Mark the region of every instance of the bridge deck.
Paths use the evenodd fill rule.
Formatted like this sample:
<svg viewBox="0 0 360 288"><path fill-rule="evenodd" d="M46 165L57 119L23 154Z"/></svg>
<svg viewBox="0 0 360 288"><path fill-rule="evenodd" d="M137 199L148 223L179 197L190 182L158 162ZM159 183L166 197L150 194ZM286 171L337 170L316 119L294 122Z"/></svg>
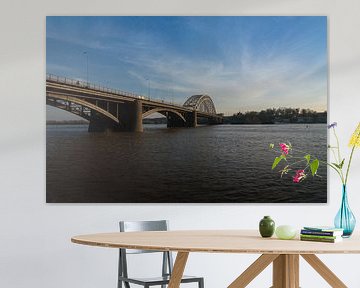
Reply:
<svg viewBox="0 0 360 288"><path fill-rule="evenodd" d="M85 82L58 76L48 74L46 78L46 96L49 97L59 98L64 100L68 97L75 97L85 100L95 100L115 102L119 103L141 101L142 105L154 108L160 107L161 108L182 112L192 112L196 111L198 117L222 119L222 116L197 110L193 107L185 107L181 105L172 103L162 100L152 99L142 95L109 88Z"/></svg>

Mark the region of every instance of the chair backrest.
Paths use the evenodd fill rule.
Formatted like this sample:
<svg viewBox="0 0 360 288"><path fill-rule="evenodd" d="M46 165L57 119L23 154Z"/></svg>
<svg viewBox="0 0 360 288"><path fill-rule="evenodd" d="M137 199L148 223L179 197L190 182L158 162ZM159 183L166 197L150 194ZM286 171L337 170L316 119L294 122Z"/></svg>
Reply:
<svg viewBox="0 0 360 288"><path fill-rule="evenodd" d="M169 226L167 220L157 220L155 221L121 221L119 222L120 226L120 231L122 232L126 232L147 231L167 231Z"/></svg>
<svg viewBox="0 0 360 288"><path fill-rule="evenodd" d="M129 249L119 249L119 276L123 276L128 277L127 266L127 259L126 255L129 254L152 253L159 253L159 252L163 253L162 273L163 277L172 273L173 262L172 255L169 251L164 252L158 251L143 250ZM159 220L157 221L119 221L120 228L120 232L129 232L152 231L166 231L169 229L168 220Z"/></svg>
<svg viewBox="0 0 360 288"><path fill-rule="evenodd" d="M121 221L119 222L120 228L120 232L131 232L150 231L167 231L169 228L168 221L166 220L157 220L155 221ZM126 249L126 254L130 254L151 253L155 253L160 251L141 250L131 249L130 249Z"/></svg>

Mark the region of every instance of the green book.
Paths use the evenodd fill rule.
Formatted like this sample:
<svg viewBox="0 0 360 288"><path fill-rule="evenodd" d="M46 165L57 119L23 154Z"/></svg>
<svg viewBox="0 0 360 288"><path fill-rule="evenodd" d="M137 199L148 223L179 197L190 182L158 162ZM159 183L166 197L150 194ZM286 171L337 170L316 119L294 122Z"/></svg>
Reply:
<svg viewBox="0 0 360 288"><path fill-rule="evenodd" d="M341 242L342 241L342 237L337 237L334 239L320 238L308 237L304 237L300 236L300 240L303 241L310 241L317 242L330 243L334 243Z"/></svg>
<svg viewBox="0 0 360 288"><path fill-rule="evenodd" d="M306 238L322 239L334 239L341 238L341 235L340 237L338 236L333 236L317 235L312 235L304 234L300 234L301 237Z"/></svg>

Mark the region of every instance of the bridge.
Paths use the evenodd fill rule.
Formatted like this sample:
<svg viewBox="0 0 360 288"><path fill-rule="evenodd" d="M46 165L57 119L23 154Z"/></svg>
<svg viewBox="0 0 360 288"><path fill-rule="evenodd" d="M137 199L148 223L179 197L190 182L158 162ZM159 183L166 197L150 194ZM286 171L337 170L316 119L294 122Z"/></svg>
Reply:
<svg viewBox="0 0 360 288"><path fill-rule="evenodd" d="M207 95L194 95L188 98L183 106L161 100L152 99L141 95L99 86L92 84L63 77L47 74L46 79L46 104L69 112L79 116L89 121L88 132L100 132L108 130L115 131L143 132L143 128L142 119L149 116L154 113L159 113L163 115L167 118L167 127L196 127L198 124L198 118L206 118L208 124L221 124L223 121L223 117L217 113L212 99Z"/></svg>

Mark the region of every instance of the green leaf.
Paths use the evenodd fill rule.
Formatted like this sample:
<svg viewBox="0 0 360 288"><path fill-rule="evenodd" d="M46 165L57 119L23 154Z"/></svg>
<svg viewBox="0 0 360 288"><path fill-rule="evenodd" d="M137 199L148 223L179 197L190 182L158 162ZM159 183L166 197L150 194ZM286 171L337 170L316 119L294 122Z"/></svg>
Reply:
<svg viewBox="0 0 360 288"><path fill-rule="evenodd" d="M276 157L274 160L273 164L272 165L272 169L274 169L284 157L280 156L281 157Z"/></svg>
<svg viewBox="0 0 360 288"><path fill-rule="evenodd" d="M339 169L340 169L340 167L337 163L333 162L330 164L332 164Z"/></svg>
<svg viewBox="0 0 360 288"><path fill-rule="evenodd" d="M318 169L319 165L319 161L320 160L316 159L312 161L310 165L310 167L312 175L313 176L315 175Z"/></svg>
<svg viewBox="0 0 360 288"><path fill-rule="evenodd" d="M344 163L345 159L344 158L340 164L338 164L334 162L330 163L340 170L343 168Z"/></svg>
<svg viewBox="0 0 360 288"><path fill-rule="evenodd" d="M308 165L310 162L311 156L309 155L311 154L308 154L303 157L307 160Z"/></svg>
<svg viewBox="0 0 360 288"><path fill-rule="evenodd" d="M274 148L274 144L272 142L270 145L269 143L269 148L272 149Z"/></svg>
<svg viewBox="0 0 360 288"><path fill-rule="evenodd" d="M345 159L343 159L339 166L339 167L341 170L344 164L345 160Z"/></svg>

